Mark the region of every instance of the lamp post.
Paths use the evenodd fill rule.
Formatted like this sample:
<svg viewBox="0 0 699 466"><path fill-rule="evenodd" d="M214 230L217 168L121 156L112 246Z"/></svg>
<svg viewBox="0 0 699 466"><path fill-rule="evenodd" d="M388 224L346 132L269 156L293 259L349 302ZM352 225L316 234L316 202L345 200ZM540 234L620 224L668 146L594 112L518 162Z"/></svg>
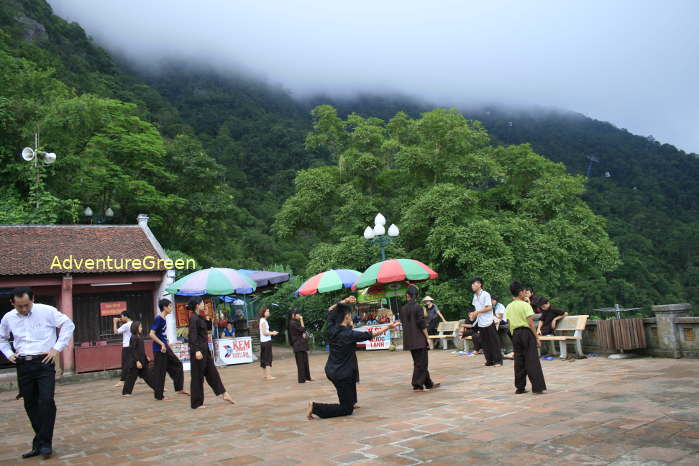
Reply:
<svg viewBox="0 0 699 466"><path fill-rule="evenodd" d="M387 232L385 227L386 221L385 217L380 213L374 219L375 227L367 226L364 231L364 238L369 241L379 246L381 255L381 261L385 260L385 247L389 245L395 238L399 236L399 229L395 224L391 224Z"/></svg>
<svg viewBox="0 0 699 466"><path fill-rule="evenodd" d="M88 205L84 210L83 214L90 219L91 225L93 222L99 224L107 223L114 215L113 211L110 206L104 211L104 215L95 215L92 209Z"/></svg>
<svg viewBox="0 0 699 466"><path fill-rule="evenodd" d="M57 157L55 153L39 150L39 137L38 132L35 135L34 148L26 147L21 151L21 156L24 160L33 164L35 175L35 185L31 191L35 198L36 208L39 208L39 194L41 179L41 170L39 164L40 157L45 165L49 165L54 163Z"/></svg>

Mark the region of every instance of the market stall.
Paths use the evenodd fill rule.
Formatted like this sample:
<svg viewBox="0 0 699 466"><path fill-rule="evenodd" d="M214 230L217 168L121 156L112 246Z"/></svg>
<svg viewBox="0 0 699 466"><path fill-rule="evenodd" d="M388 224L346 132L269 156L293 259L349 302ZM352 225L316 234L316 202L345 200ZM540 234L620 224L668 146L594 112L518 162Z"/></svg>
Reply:
<svg viewBox="0 0 699 466"><path fill-rule="evenodd" d="M396 319L400 320L399 306L397 300L405 295L408 287L414 282L437 278L438 274L423 263L410 259L390 259L372 265L360 276L351 288L355 290L359 289L358 302L358 314L359 324L366 324L356 330L368 330L388 323ZM368 350L383 349L389 349L402 343L402 327L398 326L395 330L387 332L383 335L366 342L360 342L357 346L364 347Z"/></svg>
<svg viewBox="0 0 699 466"><path fill-rule="evenodd" d="M173 346L173 350L183 362L185 369L189 369L189 349L187 343L189 312L186 307L187 296L205 296L206 311L202 316L209 324L209 344L216 366L249 363L255 360L253 349L258 336L253 329L255 321L252 293L264 291L290 279L289 273L249 270L243 269L239 270L220 268L211 268L192 273L175 282L168 290L176 295L176 317L178 342Z"/></svg>
<svg viewBox="0 0 699 466"><path fill-rule="evenodd" d="M248 363L253 361L251 336L236 336L236 330L225 332L231 328L228 324L239 320L239 329L243 325L247 330L247 317L243 318L235 309L235 299L228 303L220 298L232 295L247 295L253 293L257 287L256 282L248 275L232 269L211 268L192 273L173 283L167 290L176 296L175 309L177 328L177 342L171 345L174 352L183 363L186 371L190 366L188 342L187 344L189 313L186 307L187 296L208 296L205 300L206 309L202 315L209 325L209 345L217 365Z"/></svg>

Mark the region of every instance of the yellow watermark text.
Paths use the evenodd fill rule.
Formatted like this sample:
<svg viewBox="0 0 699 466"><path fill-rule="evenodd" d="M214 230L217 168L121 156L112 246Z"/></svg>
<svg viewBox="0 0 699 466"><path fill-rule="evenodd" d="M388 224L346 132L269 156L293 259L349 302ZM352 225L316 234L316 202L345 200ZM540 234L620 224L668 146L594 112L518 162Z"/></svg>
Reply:
<svg viewBox="0 0 699 466"><path fill-rule="evenodd" d="M193 258L172 260L153 256L145 256L142 258L113 258L109 256L97 258L76 258L72 254L62 259L55 255L50 266L51 270L68 271L78 271L82 270L86 271L103 270L117 271L124 270L162 270L166 269L189 270L196 269L196 262Z"/></svg>

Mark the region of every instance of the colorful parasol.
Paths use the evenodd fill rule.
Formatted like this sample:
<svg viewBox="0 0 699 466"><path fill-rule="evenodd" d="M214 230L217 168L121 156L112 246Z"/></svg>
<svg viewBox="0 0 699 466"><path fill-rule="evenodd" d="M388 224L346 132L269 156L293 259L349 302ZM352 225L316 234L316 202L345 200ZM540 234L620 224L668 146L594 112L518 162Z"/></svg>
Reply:
<svg viewBox="0 0 699 466"><path fill-rule="evenodd" d="M166 289L170 293L187 296L214 295L249 294L256 290L256 285L255 281L245 274L241 273L236 270L227 268L210 268L194 272L176 281Z"/></svg>
<svg viewBox="0 0 699 466"><path fill-rule="evenodd" d="M295 296L306 296L318 293L324 293L352 287L355 282L361 273L355 270L347 269L331 270L315 275L302 284L295 293Z"/></svg>
<svg viewBox="0 0 699 466"><path fill-rule="evenodd" d="M357 297L357 301L361 303L370 302L374 302L393 297L401 297L405 295L410 282L404 281L406 282L398 282L387 284L378 283L368 288L366 288L360 291Z"/></svg>
<svg viewBox="0 0 699 466"><path fill-rule="evenodd" d="M369 287L375 284L380 283L384 284L405 281L420 281L437 278L438 274L420 261L409 259L390 259L372 265L363 273L352 287L354 290Z"/></svg>

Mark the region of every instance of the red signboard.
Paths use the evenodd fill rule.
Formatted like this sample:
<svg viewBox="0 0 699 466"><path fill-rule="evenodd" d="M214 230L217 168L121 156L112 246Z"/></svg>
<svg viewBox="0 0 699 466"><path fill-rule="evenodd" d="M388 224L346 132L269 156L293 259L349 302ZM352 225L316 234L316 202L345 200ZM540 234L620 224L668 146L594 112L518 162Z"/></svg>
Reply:
<svg viewBox="0 0 699 466"><path fill-rule="evenodd" d="M182 302L178 302L176 305L176 323L177 327L184 327L188 325L189 317L189 312L186 308L186 303Z"/></svg>
<svg viewBox="0 0 699 466"><path fill-rule="evenodd" d="M100 312L101 316L119 316L122 312L127 310L127 301L120 301L118 302L104 302L100 303Z"/></svg>

